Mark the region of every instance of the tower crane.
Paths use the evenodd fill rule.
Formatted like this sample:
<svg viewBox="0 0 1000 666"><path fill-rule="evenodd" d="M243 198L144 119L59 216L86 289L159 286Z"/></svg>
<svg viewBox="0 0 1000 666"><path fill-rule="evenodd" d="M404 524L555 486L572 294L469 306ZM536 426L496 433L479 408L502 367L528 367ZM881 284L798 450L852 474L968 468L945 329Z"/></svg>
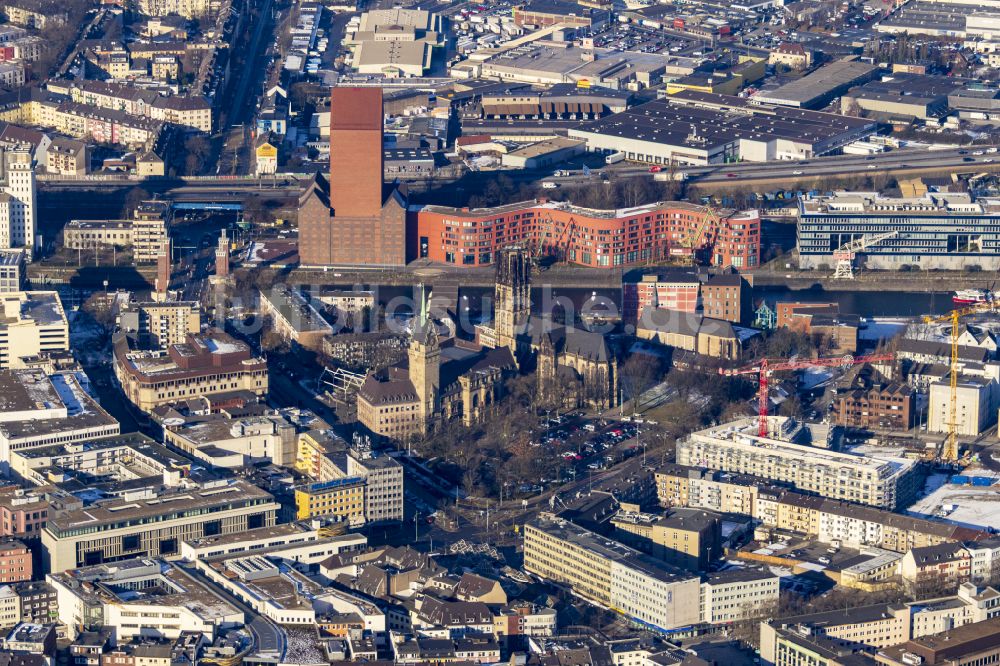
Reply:
<svg viewBox="0 0 1000 666"><path fill-rule="evenodd" d="M720 368L719 373L724 376L753 375L759 375L759 385L757 397L758 403L758 435L765 438L768 433L767 421L769 405L768 401L769 379L774 372L784 370L796 370L811 367L843 367L872 362L892 360L893 354L873 354L860 356L844 355L846 356L809 359L764 359L752 365L734 369L728 369Z"/></svg>
<svg viewBox="0 0 1000 666"><path fill-rule="evenodd" d="M872 246L899 235L896 230L872 235L864 235L859 238L850 241L842 245L834 251L833 256L836 263L835 271L832 277L836 279L854 279L853 264L857 252L863 251Z"/></svg>
<svg viewBox="0 0 1000 666"><path fill-rule="evenodd" d="M954 462L958 461L957 422L957 392L959 368L958 359L959 340L960 334L959 327L960 321L963 317L984 312L994 312L1000 309L1000 301L990 299L984 302L953 310L946 314L937 316L924 316L924 323L936 323L947 322L951 324L950 341L950 364L949 368L950 386L949 407L948 436L942 454L942 459L949 462Z"/></svg>

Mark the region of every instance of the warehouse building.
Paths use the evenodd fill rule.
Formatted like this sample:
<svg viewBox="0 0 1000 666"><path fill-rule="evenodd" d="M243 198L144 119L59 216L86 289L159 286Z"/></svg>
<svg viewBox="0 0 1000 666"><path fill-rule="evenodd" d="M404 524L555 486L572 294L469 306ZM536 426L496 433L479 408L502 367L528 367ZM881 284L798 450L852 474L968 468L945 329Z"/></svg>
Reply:
<svg viewBox="0 0 1000 666"><path fill-rule="evenodd" d="M665 54L633 52L618 52L603 48L584 48L571 45L559 46L531 43L520 45L497 54L482 62L466 61L461 64L472 68L469 74L509 82L553 85L563 83L577 83L622 91L630 82L645 87L656 86L666 77L686 76L694 72L700 63L699 59Z"/></svg>
<svg viewBox="0 0 1000 666"><path fill-rule="evenodd" d="M815 269L835 265L834 251L846 243L866 236L895 231L897 235L867 248L859 261L869 268L884 270L898 270L905 266L928 270L962 270L976 264L986 271L1000 271L1000 199L973 199L966 193L929 193L921 197L897 198L885 197L873 192L838 192L828 196L806 196L799 201L798 247L800 268Z"/></svg>
<svg viewBox="0 0 1000 666"><path fill-rule="evenodd" d="M949 96L963 85L963 81L951 77L901 73L897 73L878 80L874 80L853 89L841 97L841 107L844 113L860 110L865 116L891 120L897 119L906 121L938 119L946 115L949 109L948 100Z"/></svg>
<svg viewBox="0 0 1000 666"><path fill-rule="evenodd" d="M666 98L652 101L568 131L570 136L585 139L591 152L623 152L629 160L654 164L708 165L737 161L767 161L783 159L804 159L833 152L874 132L877 125L872 121L833 114L761 104L743 98L693 91L681 91Z"/></svg>
<svg viewBox="0 0 1000 666"><path fill-rule="evenodd" d="M755 102L781 105L807 109L816 109L821 108L852 87L869 81L875 76L877 69L874 65L852 60L841 60L830 63L803 77L786 84L772 91L762 92L754 97Z"/></svg>
<svg viewBox="0 0 1000 666"><path fill-rule="evenodd" d="M589 87L565 83L542 90L515 87L483 94L481 100L483 118L497 119L540 119L559 120L596 119L626 110L632 98L631 92Z"/></svg>
<svg viewBox="0 0 1000 666"><path fill-rule="evenodd" d="M531 0L530 2L514 7L512 12L515 26L542 28L558 25L562 25L592 30L598 30L608 25L611 20L611 11L564 0Z"/></svg>

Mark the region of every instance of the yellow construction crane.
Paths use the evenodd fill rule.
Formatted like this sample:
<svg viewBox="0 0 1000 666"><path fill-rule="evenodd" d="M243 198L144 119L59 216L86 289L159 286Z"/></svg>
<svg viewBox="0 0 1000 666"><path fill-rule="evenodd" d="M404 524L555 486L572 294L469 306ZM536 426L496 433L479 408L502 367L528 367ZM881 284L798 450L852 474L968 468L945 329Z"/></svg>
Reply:
<svg viewBox="0 0 1000 666"><path fill-rule="evenodd" d="M950 342L951 346L950 354L951 358L949 371L950 381L948 436L942 454L942 459L949 462L958 462L957 420L958 353L960 333L959 329L960 321L963 317L984 312L997 311L1000 307L1000 301L991 300L955 309L944 315L924 317L924 323L934 323L949 322L951 326Z"/></svg>
<svg viewBox="0 0 1000 666"><path fill-rule="evenodd" d="M701 240L709 226L712 225L717 233L721 222L719 215L715 208L709 204L704 206L706 214L700 219L691 235L682 237L678 242L679 247L671 250L671 258L679 258L681 263L693 266L696 262L696 253L700 246ZM654 255L651 251L647 265L654 263Z"/></svg>

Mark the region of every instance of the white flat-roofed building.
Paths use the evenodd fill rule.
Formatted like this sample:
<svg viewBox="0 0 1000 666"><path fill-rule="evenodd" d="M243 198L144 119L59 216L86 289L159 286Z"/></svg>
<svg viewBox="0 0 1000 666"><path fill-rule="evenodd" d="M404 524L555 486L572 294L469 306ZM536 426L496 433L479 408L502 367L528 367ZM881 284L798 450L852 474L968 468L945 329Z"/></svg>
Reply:
<svg viewBox="0 0 1000 666"><path fill-rule="evenodd" d="M20 477L37 485L43 486L73 477L81 477L90 480L101 478L124 480L138 478L161 477L166 473L174 475L178 479L191 467L190 461L142 434L130 433L94 438L70 444L61 443L10 451L10 469Z"/></svg>
<svg viewBox="0 0 1000 666"><path fill-rule="evenodd" d="M921 197L888 197L876 192L840 191L831 195L807 196L800 199L797 245L800 269L814 269L835 264L834 251L846 243L883 233L896 232L895 236L867 247L857 262L867 268L882 270L919 269L964 270L975 264L985 271L1000 271L1000 200L987 198L972 199L968 193L929 193Z"/></svg>
<svg viewBox="0 0 1000 666"><path fill-rule="evenodd" d="M113 630L119 643L135 637L178 638L183 630L200 632L213 641L220 629L242 626L245 620L243 611L208 586L178 567L159 559L136 558L49 574L46 580L57 592L59 619L67 628L72 639L82 630L105 628Z"/></svg>
<svg viewBox="0 0 1000 666"><path fill-rule="evenodd" d="M766 569L743 568L707 574L701 584L701 621L712 624L730 623L761 616L777 610L779 598L780 577Z"/></svg>
<svg viewBox="0 0 1000 666"><path fill-rule="evenodd" d="M24 367L23 357L37 356L47 352L69 351L69 325L60 299L56 291L18 291L0 295L2 310L0 321L0 369Z"/></svg>
<svg viewBox="0 0 1000 666"><path fill-rule="evenodd" d="M831 436L832 430L806 427L786 417L769 417L769 437L757 436L757 418L741 419L692 433L677 445L677 464L754 476L771 481L791 484L798 490L826 497L893 510L909 504L917 490L917 472L913 461L901 458L879 457L834 451L821 447L830 444L825 441L817 441L818 446L795 442L808 441L811 436Z"/></svg>
<svg viewBox="0 0 1000 666"><path fill-rule="evenodd" d="M120 433L120 424L87 392L87 376L81 372L61 372L49 375L39 368L17 370L0 370L0 468L8 470L12 452L54 445L64 446Z"/></svg>
<svg viewBox="0 0 1000 666"><path fill-rule="evenodd" d="M700 577L666 565L623 544L587 530L567 520L544 514L539 518L525 525L524 566L527 572L545 579L570 586L574 593L598 605L614 608L634 620L660 631L699 623Z"/></svg>

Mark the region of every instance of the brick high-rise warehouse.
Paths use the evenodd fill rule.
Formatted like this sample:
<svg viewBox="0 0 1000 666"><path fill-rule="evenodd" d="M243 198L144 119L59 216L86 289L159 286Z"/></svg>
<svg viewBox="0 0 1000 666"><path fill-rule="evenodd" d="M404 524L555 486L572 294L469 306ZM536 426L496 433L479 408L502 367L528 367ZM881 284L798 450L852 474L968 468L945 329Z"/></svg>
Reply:
<svg viewBox="0 0 1000 666"><path fill-rule="evenodd" d="M308 188L300 203L300 257L303 265L351 265L400 266L406 264L406 202L399 190L383 184L383 110L381 89L344 87L331 90L330 147L330 172L329 195L319 181Z"/></svg>

